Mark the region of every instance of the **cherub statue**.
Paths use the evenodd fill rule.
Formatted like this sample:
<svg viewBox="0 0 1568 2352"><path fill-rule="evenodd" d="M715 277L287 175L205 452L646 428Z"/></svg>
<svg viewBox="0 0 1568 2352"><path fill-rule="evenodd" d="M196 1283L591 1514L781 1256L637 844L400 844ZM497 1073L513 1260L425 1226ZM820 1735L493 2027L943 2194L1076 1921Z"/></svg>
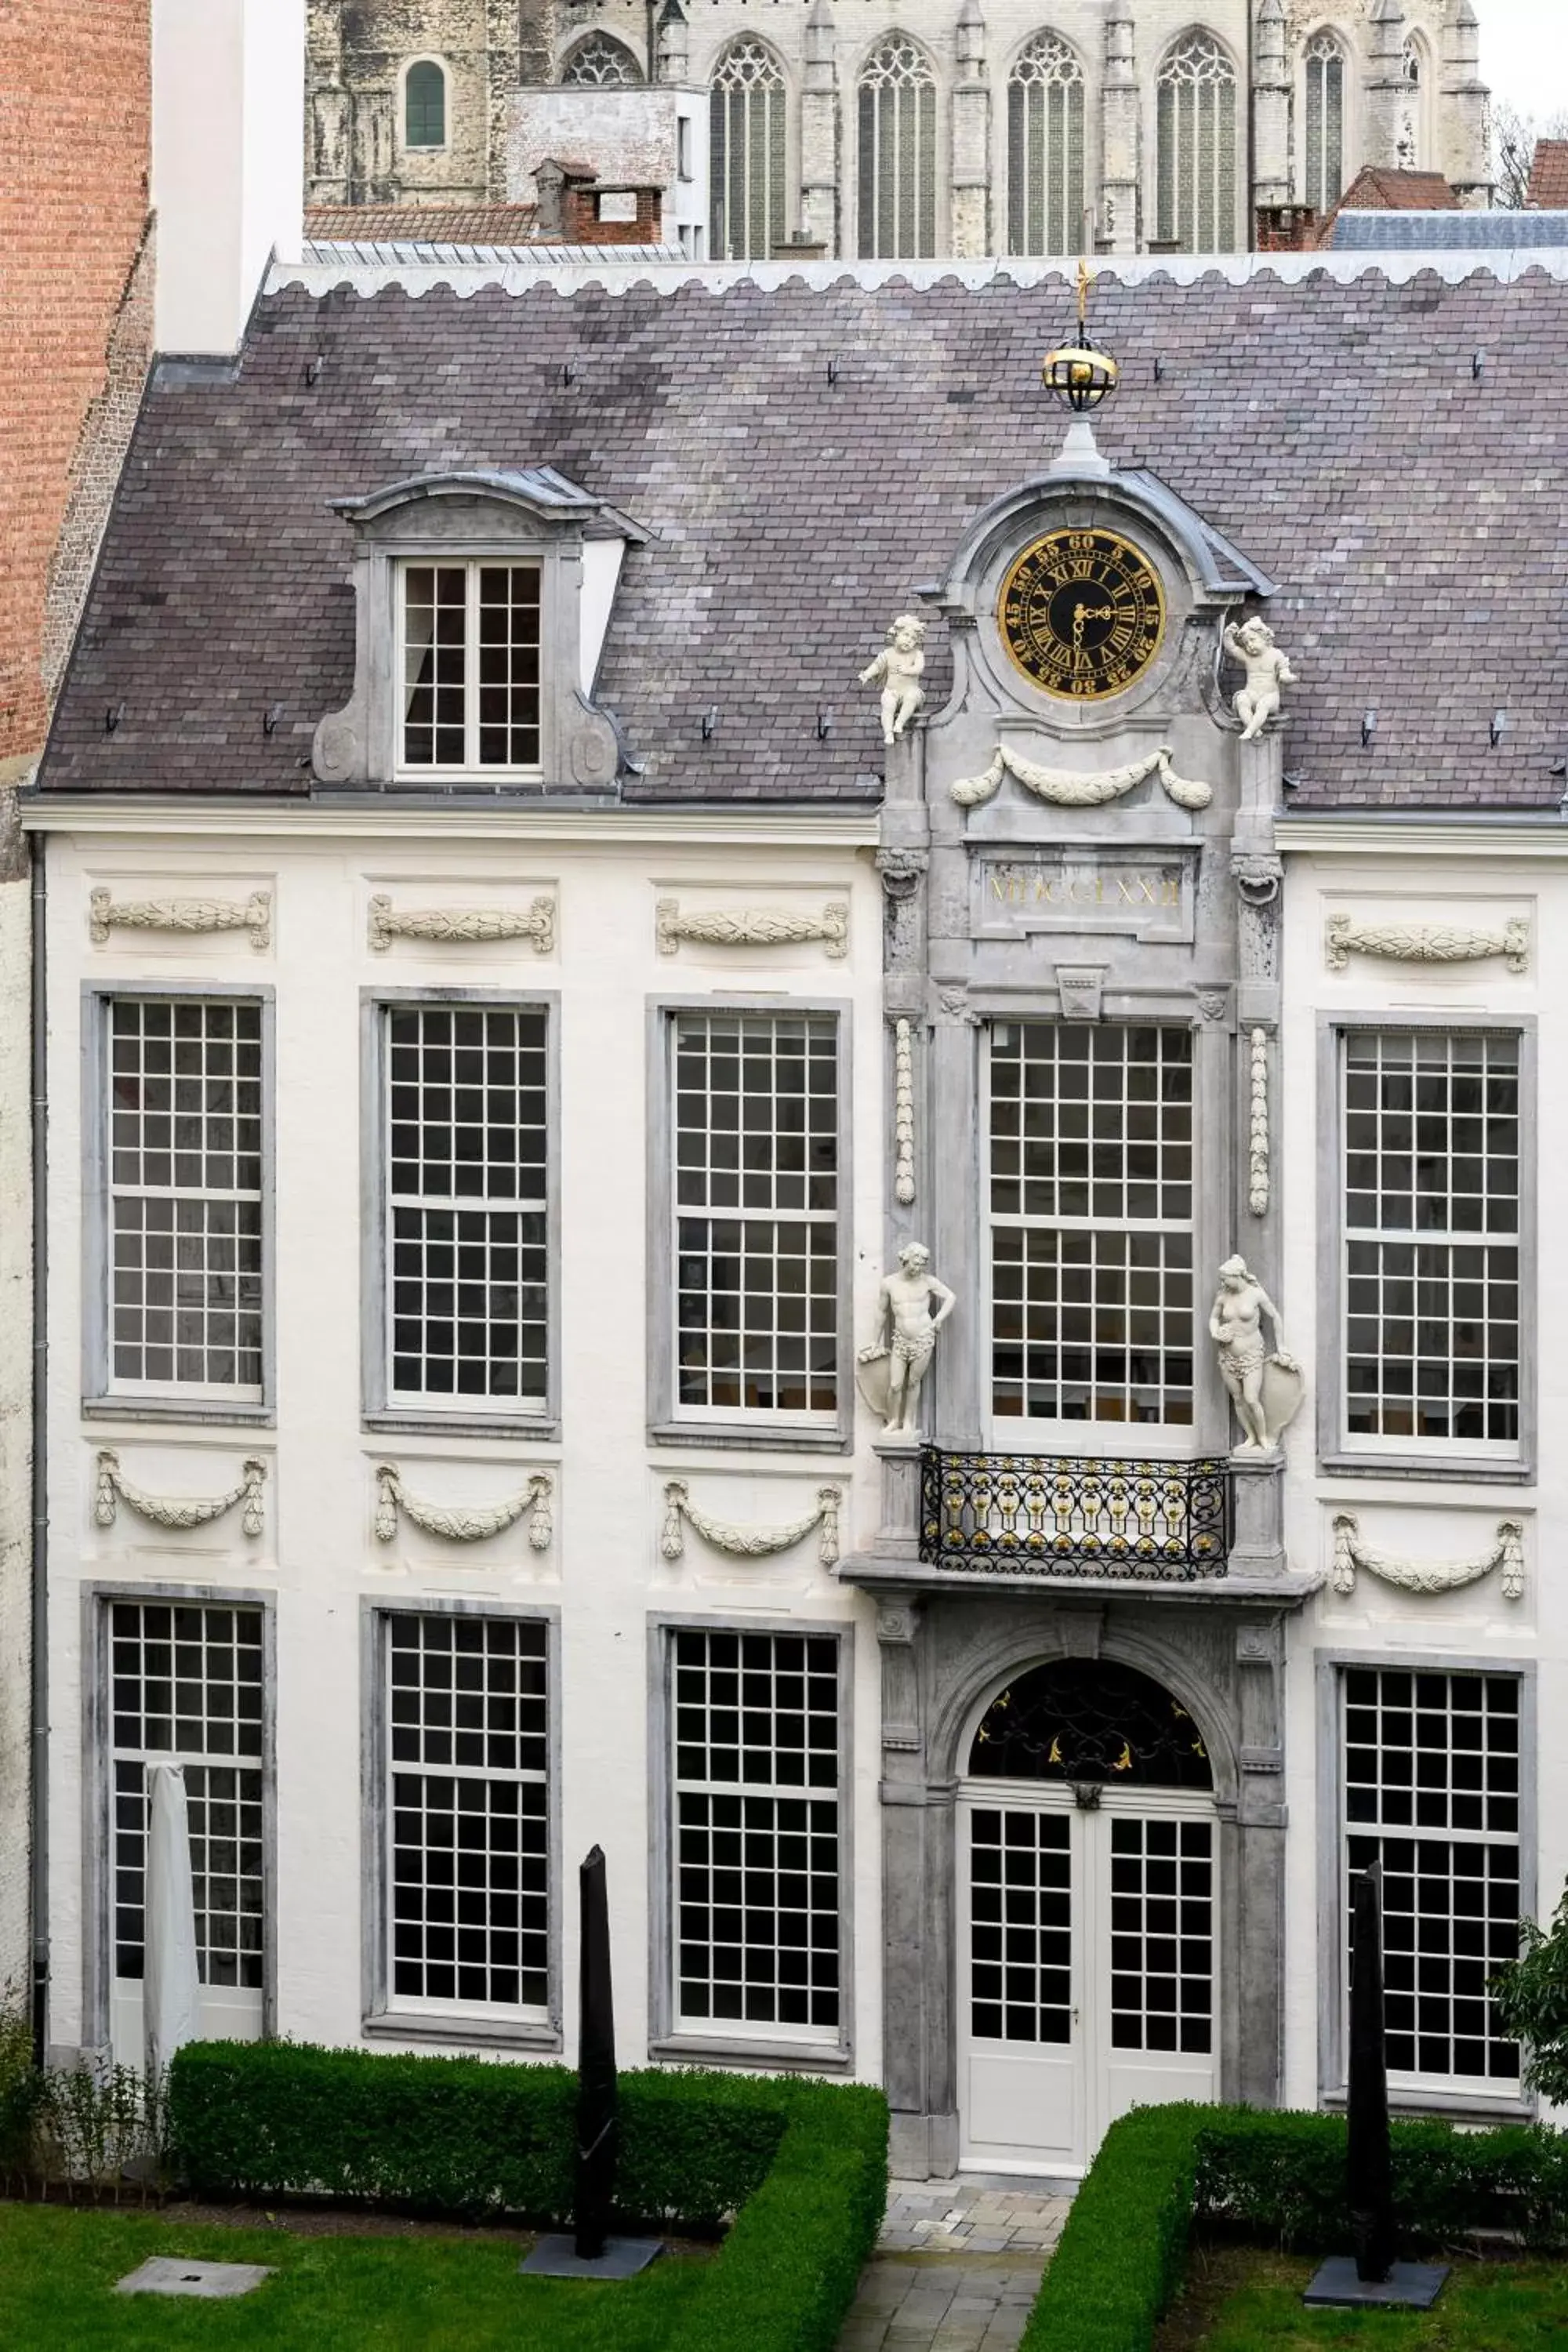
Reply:
<svg viewBox="0 0 1568 2352"><path fill-rule="evenodd" d="M922 648L926 624L918 616L906 613L896 617L888 628L886 646L859 675L862 685L882 684L880 712L884 743L890 747L905 731L925 699L920 682L926 663Z"/></svg>
<svg viewBox="0 0 1568 2352"><path fill-rule="evenodd" d="M929 1272L930 1254L923 1244L910 1243L900 1249L898 1269L885 1276L879 1286L878 1339L858 1352L860 1366L888 1364L884 1433L907 1436L916 1434L919 1394L935 1348L937 1330L957 1304L953 1292ZM879 1377L875 1389L862 1382L862 1392L882 1411Z"/></svg>
<svg viewBox="0 0 1568 2352"><path fill-rule="evenodd" d="M1302 1385L1298 1363L1285 1349L1278 1308L1240 1256L1233 1256L1221 1265L1209 1328L1216 1350L1219 1370L1244 1433L1236 1451L1246 1454L1272 1452L1279 1433L1301 1402ZM1262 1326L1265 1316L1273 1327L1275 1344L1272 1353L1267 1348Z"/></svg>
<svg viewBox="0 0 1568 2352"><path fill-rule="evenodd" d="M1247 683L1233 698L1233 708L1243 727L1242 741L1255 740L1281 709L1281 687L1298 682L1286 656L1278 648L1271 628L1256 614L1239 626L1226 625L1223 642L1231 657L1247 671Z"/></svg>

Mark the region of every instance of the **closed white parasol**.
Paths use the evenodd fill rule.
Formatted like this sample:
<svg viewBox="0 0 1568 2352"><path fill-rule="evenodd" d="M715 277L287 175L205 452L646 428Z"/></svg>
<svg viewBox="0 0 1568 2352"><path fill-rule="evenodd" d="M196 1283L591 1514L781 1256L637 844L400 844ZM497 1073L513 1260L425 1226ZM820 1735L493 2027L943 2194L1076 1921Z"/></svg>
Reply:
<svg viewBox="0 0 1568 2352"><path fill-rule="evenodd" d="M145 1906L143 1997L146 2070L150 2083L162 2080L176 2050L200 2033L200 1993L186 1794L183 1767L171 1763L153 1763L148 1770L149 1825Z"/></svg>

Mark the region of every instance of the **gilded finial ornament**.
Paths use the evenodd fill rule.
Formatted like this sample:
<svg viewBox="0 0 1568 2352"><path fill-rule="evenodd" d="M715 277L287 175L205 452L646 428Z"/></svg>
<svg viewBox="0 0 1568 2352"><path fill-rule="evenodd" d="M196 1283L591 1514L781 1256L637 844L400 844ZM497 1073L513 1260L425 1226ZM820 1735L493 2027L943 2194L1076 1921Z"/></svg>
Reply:
<svg viewBox="0 0 1568 2352"><path fill-rule="evenodd" d="M1113 357L1094 348L1089 341L1087 320L1089 292L1093 274L1081 257L1078 266L1078 339L1076 343L1048 352L1042 363L1042 381L1046 388L1079 414L1097 406L1115 390L1119 380L1119 364Z"/></svg>

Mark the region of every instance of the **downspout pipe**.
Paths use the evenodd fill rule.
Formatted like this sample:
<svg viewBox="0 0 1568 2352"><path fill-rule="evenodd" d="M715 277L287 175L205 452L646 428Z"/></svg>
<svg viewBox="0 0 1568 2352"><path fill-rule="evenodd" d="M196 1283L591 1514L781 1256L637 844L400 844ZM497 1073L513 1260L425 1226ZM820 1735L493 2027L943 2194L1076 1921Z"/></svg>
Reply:
<svg viewBox="0 0 1568 2352"><path fill-rule="evenodd" d="M42 2066L46 2056L49 1968L48 1853L47 1372L47 1172L46 927L47 880L45 836L40 833L32 840L30 997L31 1028L32 1291L31 1506L31 1833L32 2021L35 2061Z"/></svg>

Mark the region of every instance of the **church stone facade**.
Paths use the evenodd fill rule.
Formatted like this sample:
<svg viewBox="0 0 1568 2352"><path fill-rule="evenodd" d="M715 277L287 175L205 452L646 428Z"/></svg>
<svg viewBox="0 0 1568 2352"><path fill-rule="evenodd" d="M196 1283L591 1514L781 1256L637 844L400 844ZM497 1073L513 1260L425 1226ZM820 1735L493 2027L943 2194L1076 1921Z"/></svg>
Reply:
<svg viewBox="0 0 1568 2352"><path fill-rule="evenodd" d="M829 0L780 0L764 12L741 0L689 8L675 0L310 0L306 194L311 203L447 204L532 195L508 182L508 129L519 90L551 84L611 89L658 80L709 91L711 188L707 258L754 259L801 247L866 259L1247 248L1258 212L1331 206L1363 164L1440 172L1470 205L1489 200L1489 123L1473 0L1207 0L1196 13L1182 0L879 0L856 11Z"/></svg>

